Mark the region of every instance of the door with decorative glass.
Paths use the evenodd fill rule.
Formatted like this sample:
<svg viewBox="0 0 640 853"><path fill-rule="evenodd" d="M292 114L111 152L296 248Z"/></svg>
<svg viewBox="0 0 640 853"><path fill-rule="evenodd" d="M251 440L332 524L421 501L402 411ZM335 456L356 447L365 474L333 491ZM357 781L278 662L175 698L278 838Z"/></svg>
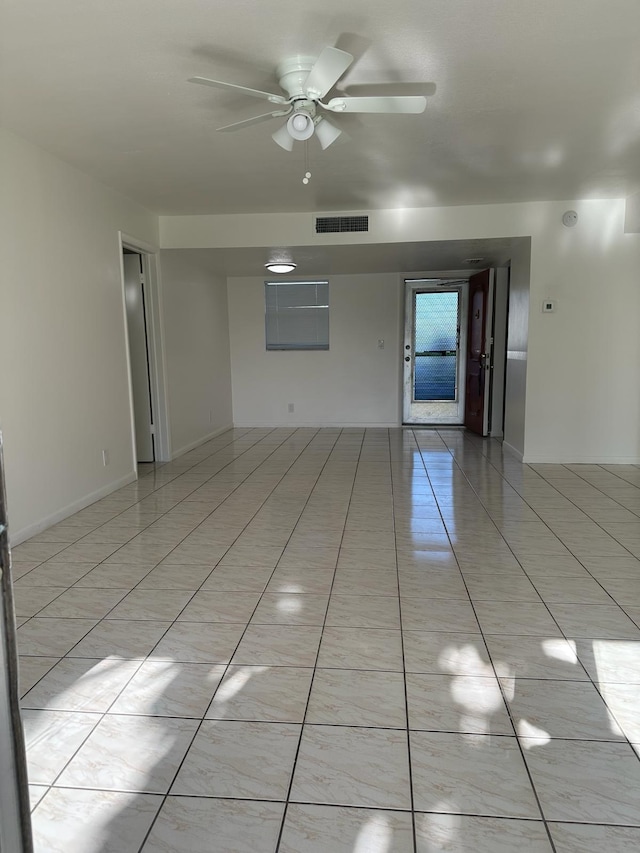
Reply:
<svg viewBox="0 0 640 853"><path fill-rule="evenodd" d="M464 377L466 345L466 325L463 321L466 315L466 282L408 280L405 283L405 337L403 354L404 388L403 421L409 424L459 424L464 422Z"/></svg>

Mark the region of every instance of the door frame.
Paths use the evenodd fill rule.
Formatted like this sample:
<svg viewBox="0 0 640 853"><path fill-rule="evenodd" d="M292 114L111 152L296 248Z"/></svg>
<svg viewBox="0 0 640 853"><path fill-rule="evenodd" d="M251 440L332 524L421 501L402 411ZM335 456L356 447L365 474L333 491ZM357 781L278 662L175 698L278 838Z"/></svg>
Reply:
<svg viewBox="0 0 640 853"><path fill-rule="evenodd" d="M454 279L440 278L403 278L403 301L404 333L402 337L402 356L401 407L402 423L408 425L442 426L451 425L462 425L464 421L464 389L466 366L468 298L468 280L459 277ZM410 419L407 397L408 387L412 388L415 368L415 339L414 316L415 296L416 292L442 292L446 291L459 291L459 329L457 374L456 379L458 394L458 416L452 419L431 419L418 421ZM405 367L406 347L408 340L411 345L411 368L409 379Z"/></svg>
<svg viewBox="0 0 640 853"><path fill-rule="evenodd" d="M128 379L132 457L136 474L138 470L136 444L133 391L130 350L127 323L123 255L123 250L128 249L139 254L142 259L149 367L152 409L154 413L154 445L156 461L163 462L170 461L171 454L166 377L166 360L164 347L163 318L158 257L158 247L120 231L118 235L121 281L122 306Z"/></svg>

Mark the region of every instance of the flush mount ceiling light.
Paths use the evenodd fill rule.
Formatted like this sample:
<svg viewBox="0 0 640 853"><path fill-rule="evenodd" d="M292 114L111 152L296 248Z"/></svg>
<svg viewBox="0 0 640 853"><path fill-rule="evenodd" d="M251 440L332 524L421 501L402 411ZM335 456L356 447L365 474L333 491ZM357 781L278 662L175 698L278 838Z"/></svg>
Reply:
<svg viewBox="0 0 640 853"><path fill-rule="evenodd" d="M271 262L264 265L269 272L276 274L285 274L293 272L296 268L296 264L292 262Z"/></svg>

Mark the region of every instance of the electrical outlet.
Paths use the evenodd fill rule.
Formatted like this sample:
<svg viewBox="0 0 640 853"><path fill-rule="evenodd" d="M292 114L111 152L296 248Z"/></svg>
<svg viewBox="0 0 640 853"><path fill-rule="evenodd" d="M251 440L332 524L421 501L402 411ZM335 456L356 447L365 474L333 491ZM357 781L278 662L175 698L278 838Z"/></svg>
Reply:
<svg viewBox="0 0 640 853"><path fill-rule="evenodd" d="M106 448L101 451L102 455L102 459L103 465L105 467L109 465L109 452Z"/></svg>
<svg viewBox="0 0 640 853"><path fill-rule="evenodd" d="M288 413L293 413L295 409L294 403L288 403Z"/></svg>

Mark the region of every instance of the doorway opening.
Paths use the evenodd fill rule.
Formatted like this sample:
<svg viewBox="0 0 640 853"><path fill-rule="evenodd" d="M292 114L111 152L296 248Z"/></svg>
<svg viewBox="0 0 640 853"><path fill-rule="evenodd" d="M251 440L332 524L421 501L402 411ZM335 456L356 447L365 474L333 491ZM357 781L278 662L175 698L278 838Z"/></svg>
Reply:
<svg viewBox="0 0 640 853"><path fill-rule="evenodd" d="M139 464L152 464L157 461L168 461L170 457L163 366L160 316L156 269L156 257L153 250L121 235L122 271L124 305L130 385L132 440L136 469Z"/></svg>
<svg viewBox="0 0 640 853"><path fill-rule="evenodd" d="M466 352L466 282L442 280L405 280L404 394L403 415L404 424L462 424L464 419L464 359Z"/></svg>
<svg viewBox="0 0 640 853"><path fill-rule="evenodd" d="M145 294L145 281L142 255L124 247L123 260L126 314L129 347L135 430L136 458L137 463L153 463L156 459L154 437L155 432L153 403L151 389L151 374L149 360L149 342L147 309Z"/></svg>
<svg viewBox="0 0 640 853"><path fill-rule="evenodd" d="M405 279L405 332L403 356L403 423L415 425L463 426L480 435L503 436L508 308L508 270L487 269L466 279Z"/></svg>

